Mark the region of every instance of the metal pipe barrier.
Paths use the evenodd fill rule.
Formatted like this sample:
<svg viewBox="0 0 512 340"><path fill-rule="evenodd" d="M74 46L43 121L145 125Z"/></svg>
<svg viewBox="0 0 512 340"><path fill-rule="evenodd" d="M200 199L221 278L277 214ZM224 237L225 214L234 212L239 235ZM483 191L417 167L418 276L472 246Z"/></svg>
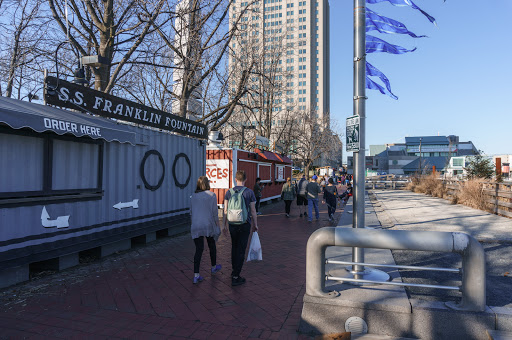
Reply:
<svg viewBox="0 0 512 340"><path fill-rule="evenodd" d="M404 187L411 181L403 180L379 180L367 179L365 183L368 185L372 185L371 186L374 191L376 189L378 184L382 184L385 189L388 183L392 189L396 189L398 185L402 187Z"/></svg>
<svg viewBox="0 0 512 340"><path fill-rule="evenodd" d="M451 252L460 254L462 258L462 283L461 287L442 286L433 288L448 287L442 289L459 289L462 293L462 298L459 304L447 303L448 306L454 309L470 311L484 311L486 307L485 253L479 242L469 235L464 233L421 231L382 230L355 228L345 228L327 227L316 230L310 237L307 244L306 271L306 295L320 297L333 297L337 295L325 290L326 275L325 270L325 251L328 246L355 247L383 249L406 250L442 252ZM365 282L366 280L330 277L339 281ZM392 285L414 285L395 282ZM369 283L378 283L373 281Z"/></svg>

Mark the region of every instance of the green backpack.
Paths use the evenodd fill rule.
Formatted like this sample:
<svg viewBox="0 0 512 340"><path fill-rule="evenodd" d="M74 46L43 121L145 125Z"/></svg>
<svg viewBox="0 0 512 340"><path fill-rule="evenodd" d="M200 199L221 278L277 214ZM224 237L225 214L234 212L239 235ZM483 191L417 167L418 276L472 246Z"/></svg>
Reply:
<svg viewBox="0 0 512 340"><path fill-rule="evenodd" d="M243 193L246 188L245 187L236 192L233 188L229 189L231 196L228 201L227 214L227 219L230 224L243 224L247 222L248 214L247 208L244 200Z"/></svg>

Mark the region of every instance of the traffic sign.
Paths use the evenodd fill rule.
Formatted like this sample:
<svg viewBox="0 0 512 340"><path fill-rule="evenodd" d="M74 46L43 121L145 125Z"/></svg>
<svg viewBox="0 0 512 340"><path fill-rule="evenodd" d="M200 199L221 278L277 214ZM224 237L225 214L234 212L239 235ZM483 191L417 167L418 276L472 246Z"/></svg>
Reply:
<svg viewBox="0 0 512 340"><path fill-rule="evenodd" d="M351 116L346 119L346 152L358 152L360 149L360 116Z"/></svg>

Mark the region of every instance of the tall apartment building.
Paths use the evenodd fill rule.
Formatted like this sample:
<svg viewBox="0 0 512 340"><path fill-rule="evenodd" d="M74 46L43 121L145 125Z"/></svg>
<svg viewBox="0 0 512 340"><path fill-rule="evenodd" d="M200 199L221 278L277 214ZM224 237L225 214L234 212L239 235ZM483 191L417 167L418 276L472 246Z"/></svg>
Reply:
<svg viewBox="0 0 512 340"><path fill-rule="evenodd" d="M230 85L233 92L237 88L237 70L250 70L249 74L248 89L255 91L246 95L240 102L248 107L239 107L230 124L235 129L241 125L263 125L272 126L271 142L279 142L282 137L281 131L292 121L299 123L296 118L298 112L311 112L321 125L328 126L330 105L329 90L329 0L252 0L241 1L237 0L230 9L230 28L238 22L237 36L230 46L229 66L230 70ZM239 136L235 133L227 133L231 146L238 146Z"/></svg>

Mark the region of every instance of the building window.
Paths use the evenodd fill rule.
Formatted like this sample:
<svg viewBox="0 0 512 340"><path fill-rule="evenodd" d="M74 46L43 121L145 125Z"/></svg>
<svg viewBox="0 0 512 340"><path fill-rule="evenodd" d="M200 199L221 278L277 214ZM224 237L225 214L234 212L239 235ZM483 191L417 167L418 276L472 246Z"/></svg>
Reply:
<svg viewBox="0 0 512 340"><path fill-rule="evenodd" d="M464 162L463 158L453 158L452 160L454 168L455 166L459 167L462 167Z"/></svg>

